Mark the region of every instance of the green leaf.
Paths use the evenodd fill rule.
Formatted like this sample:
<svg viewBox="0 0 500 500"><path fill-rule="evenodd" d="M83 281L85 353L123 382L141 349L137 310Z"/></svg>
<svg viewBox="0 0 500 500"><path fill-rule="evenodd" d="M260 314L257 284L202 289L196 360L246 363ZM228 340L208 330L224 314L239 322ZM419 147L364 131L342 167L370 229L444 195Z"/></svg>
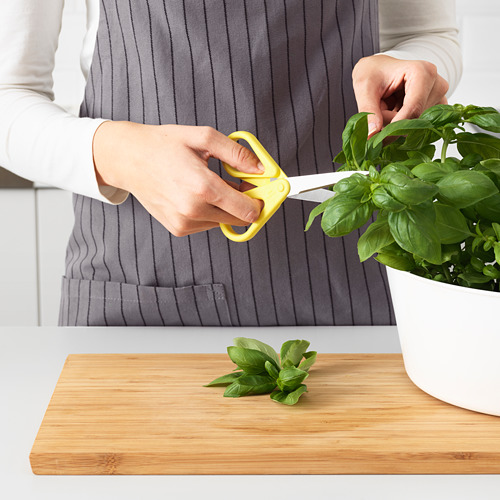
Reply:
<svg viewBox="0 0 500 500"><path fill-rule="evenodd" d="M500 279L500 270L494 266L492 265L487 265L483 267L482 272L483 274L491 279Z"/></svg>
<svg viewBox="0 0 500 500"><path fill-rule="evenodd" d="M470 231L466 220L463 214L458 209L439 203L435 203L434 205L436 212L436 228L442 244L451 244L464 241L468 237L473 235Z"/></svg>
<svg viewBox="0 0 500 500"><path fill-rule="evenodd" d="M322 229L328 236L333 237L346 235L365 224L372 214L373 208L370 203L362 203L359 201L342 194L340 194L334 197L334 202L327 207L323 215L321 225Z"/></svg>
<svg viewBox="0 0 500 500"><path fill-rule="evenodd" d="M385 247L394 242L394 239L390 231L387 215L378 214L377 220L370 225L358 240L358 252L361 263L366 260L374 254L378 252Z"/></svg>
<svg viewBox="0 0 500 500"><path fill-rule="evenodd" d="M307 386L303 384L294 391L290 393L286 393L281 391L276 391L271 394L271 399L282 404L293 405L297 403L301 395L305 392L307 392Z"/></svg>
<svg viewBox="0 0 500 500"><path fill-rule="evenodd" d="M483 199L487 198L498 192L498 190L493 182L484 174L480 172L468 170L462 170L450 173L437 182L439 189L439 193L438 198L444 203L459 208L463 208L476 203Z"/></svg>
<svg viewBox="0 0 500 500"><path fill-rule="evenodd" d="M232 361L248 374L259 374L265 372L265 362L268 361L274 363L274 360L266 354L258 350L233 346L229 346L227 349L228 354Z"/></svg>
<svg viewBox="0 0 500 500"><path fill-rule="evenodd" d="M391 254L386 254L382 252L379 252L375 259L382 264L392 268L404 271L412 271L415 267L415 263L406 256Z"/></svg>
<svg viewBox="0 0 500 500"><path fill-rule="evenodd" d="M326 200L319 205L314 208L310 213L308 221L305 228L305 231L308 231L312 224L315 218L324 212L328 206L332 203L335 197L335 196L331 198Z"/></svg>
<svg viewBox="0 0 500 500"><path fill-rule="evenodd" d="M435 226L435 213L431 204L425 206L419 205L406 209L400 212L395 212L389 213L388 219L391 233L399 246L405 250L435 264L441 264L441 250L440 239Z"/></svg>
<svg viewBox="0 0 500 500"><path fill-rule="evenodd" d="M397 200L389 193L384 185L378 185L374 190L372 194L372 201L375 206L381 209L384 209L393 212L400 211L406 208L406 206Z"/></svg>
<svg viewBox="0 0 500 500"><path fill-rule="evenodd" d="M406 205L417 205L427 200L432 200L434 196L440 189L434 185L418 179L412 179L403 173L395 172L386 173L385 169L381 176L381 182L384 182L384 185L389 194L393 196L398 201Z"/></svg>
<svg viewBox="0 0 500 500"><path fill-rule="evenodd" d="M301 370L308 372L311 367L315 362L317 357L317 352L315 351L304 352L304 359L300 364L298 368Z"/></svg>
<svg viewBox="0 0 500 500"><path fill-rule="evenodd" d="M370 187L372 183L371 179L364 174L359 173L355 173L348 177L341 180L334 185L333 188L334 191L340 194L341 193L352 198L360 198L366 193L370 193Z"/></svg>
<svg viewBox="0 0 500 500"><path fill-rule="evenodd" d="M457 124L462 121L462 114L460 110L451 105L439 104L429 108L422 113L420 117L421 119L425 119L431 122L434 127L440 127L446 124L450 123Z"/></svg>
<svg viewBox="0 0 500 500"><path fill-rule="evenodd" d="M427 162L418 165L412 169L412 173L417 177L423 181L435 183L447 174L457 170L454 165L450 163Z"/></svg>
<svg viewBox="0 0 500 500"><path fill-rule="evenodd" d="M268 356L274 361L277 368L280 366L280 362L278 354L272 347L258 340L249 338L239 337L233 338L234 346L250 349L254 349L260 351L264 353Z"/></svg>
<svg viewBox="0 0 500 500"><path fill-rule="evenodd" d="M462 112L464 119L468 119L472 116L479 114L483 114L496 113L498 112L495 108L491 107L482 107L475 105L469 105L465 107L462 107ZM455 104L454 106L458 107L459 105Z"/></svg>
<svg viewBox="0 0 500 500"><path fill-rule="evenodd" d="M290 361L294 367L298 366L304 354L307 350L311 342L304 340L296 340L290 340L283 343L280 351L281 361L281 366L285 367L285 362Z"/></svg>
<svg viewBox="0 0 500 500"><path fill-rule="evenodd" d="M265 368L267 372L272 378L276 380L277 379L279 375L279 371L274 364L268 361L266 361L265 366Z"/></svg>
<svg viewBox="0 0 500 500"><path fill-rule="evenodd" d="M237 380L227 387L224 393L224 397L230 397L234 398L254 394L264 394L272 392L276 387L276 382L273 378L266 374L267 375L245 375L237 379Z"/></svg>
<svg viewBox="0 0 500 500"><path fill-rule="evenodd" d="M359 168L365 158L367 142L368 131L367 116L369 113L364 112L353 115L348 121L342 134L343 146L343 150L347 164L351 165L355 168Z"/></svg>
<svg viewBox="0 0 500 500"><path fill-rule="evenodd" d="M500 139L487 134L479 133L474 134L466 132L460 133L456 135L458 151L464 156L471 154L477 154L483 159L500 158Z"/></svg>
<svg viewBox="0 0 500 500"><path fill-rule="evenodd" d="M495 259L498 265L499 263L500 265L500 243L496 242L493 246L494 250Z"/></svg>
<svg viewBox="0 0 500 500"><path fill-rule="evenodd" d="M432 124L428 120L422 119L407 119L388 124L382 131L370 138L371 146L375 147L379 144L386 138L390 136L396 136L408 134L410 131L414 130L427 129L432 128Z"/></svg>
<svg viewBox="0 0 500 500"><path fill-rule="evenodd" d="M470 270L472 271L467 271L458 275L458 277L470 284L478 284L485 283L489 282L491 278L481 273L474 271Z"/></svg>
<svg viewBox="0 0 500 500"><path fill-rule="evenodd" d="M474 207L481 218L489 219L487 220L492 221L500 221L500 194L498 193L482 200L478 203Z"/></svg>
<svg viewBox="0 0 500 500"><path fill-rule="evenodd" d="M278 386L282 391L287 392L291 392L298 388L302 383L309 375L307 371L302 370L294 366L282 369L279 374L279 376L276 381Z"/></svg>
<svg viewBox="0 0 500 500"><path fill-rule="evenodd" d="M205 387L216 386L223 386L228 385L232 383L237 379L243 375L244 375L244 372L232 372L232 373L225 375L222 376L215 379L211 382L205 385L203 386Z"/></svg>
<svg viewBox="0 0 500 500"><path fill-rule="evenodd" d="M492 227L495 233L497 240L500 241L500 224L493 222L492 225Z"/></svg>
<svg viewBox="0 0 500 500"><path fill-rule="evenodd" d="M500 132L500 114L497 112L493 113L483 114L476 114L469 117L466 121L474 124L485 130L496 133Z"/></svg>

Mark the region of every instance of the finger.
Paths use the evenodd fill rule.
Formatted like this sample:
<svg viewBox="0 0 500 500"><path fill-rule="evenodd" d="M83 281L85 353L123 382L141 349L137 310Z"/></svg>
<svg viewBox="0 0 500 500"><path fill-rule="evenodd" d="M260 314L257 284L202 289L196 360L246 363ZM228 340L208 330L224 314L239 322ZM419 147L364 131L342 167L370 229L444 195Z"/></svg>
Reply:
<svg viewBox="0 0 500 500"><path fill-rule="evenodd" d="M353 82L355 95L359 112L366 112L371 113L368 117L368 137L370 137L374 134L382 129L383 123L383 119L381 105L381 101L382 93L377 83L369 79L359 79Z"/></svg>
<svg viewBox="0 0 500 500"><path fill-rule="evenodd" d="M258 158L253 152L214 129L209 127L203 127L205 136L201 139L204 141L204 149L209 156L216 158L228 164L239 171L249 173L261 173L265 170Z"/></svg>
<svg viewBox="0 0 500 500"><path fill-rule="evenodd" d="M438 76L430 93L426 104L426 108L433 106L437 104L447 104L446 93L449 87L448 83L442 77Z"/></svg>
<svg viewBox="0 0 500 500"><path fill-rule="evenodd" d="M239 220L249 223L255 222L259 217L262 205L261 201L252 198L227 185L219 176L214 173L210 177L209 184L210 188L205 194L205 201L209 204L220 209Z"/></svg>
<svg viewBox="0 0 500 500"><path fill-rule="evenodd" d="M403 105L393 119L393 122L405 119L418 118L425 109L428 100L433 87L436 76L426 69L418 67L405 76L405 95L403 101Z"/></svg>

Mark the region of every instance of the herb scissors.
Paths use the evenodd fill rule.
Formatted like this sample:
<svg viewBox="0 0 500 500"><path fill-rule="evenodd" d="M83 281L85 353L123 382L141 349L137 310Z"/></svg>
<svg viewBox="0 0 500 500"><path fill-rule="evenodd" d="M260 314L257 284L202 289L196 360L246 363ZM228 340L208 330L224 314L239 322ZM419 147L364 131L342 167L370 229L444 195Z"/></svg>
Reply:
<svg viewBox="0 0 500 500"><path fill-rule="evenodd" d="M369 173L361 171L351 171L333 172L301 176L288 177L254 135L245 131L237 131L229 135L229 138L235 141L244 140L249 144L264 167L264 172L260 174L252 174L239 171L223 162L224 169L232 176L257 186L244 193L252 198L264 200L264 206L259 217L256 222L252 223L246 231L242 233L235 232L230 224L220 224L221 230L228 239L237 242L247 241L254 237L287 198L291 198L320 203L334 196L334 192L323 188L333 185L342 179L348 177L354 173Z"/></svg>

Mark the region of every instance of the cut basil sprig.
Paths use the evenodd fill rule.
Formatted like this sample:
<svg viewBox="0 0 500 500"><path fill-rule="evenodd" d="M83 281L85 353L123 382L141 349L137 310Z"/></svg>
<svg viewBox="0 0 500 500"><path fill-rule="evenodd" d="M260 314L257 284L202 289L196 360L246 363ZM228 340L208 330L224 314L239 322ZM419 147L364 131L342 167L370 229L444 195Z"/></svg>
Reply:
<svg viewBox="0 0 500 500"><path fill-rule="evenodd" d="M237 366L235 371L217 378L203 387L222 386L227 386L223 396L235 398L243 396L270 393L273 401L287 405L293 405L297 403L301 395L307 391L307 387L303 382L309 375L309 370L316 360L317 356L317 351L307 351L310 344L307 340L289 340L282 344L280 355L270 346L257 340L238 336L234 341L235 346L229 346L227 350L230 358Z"/></svg>

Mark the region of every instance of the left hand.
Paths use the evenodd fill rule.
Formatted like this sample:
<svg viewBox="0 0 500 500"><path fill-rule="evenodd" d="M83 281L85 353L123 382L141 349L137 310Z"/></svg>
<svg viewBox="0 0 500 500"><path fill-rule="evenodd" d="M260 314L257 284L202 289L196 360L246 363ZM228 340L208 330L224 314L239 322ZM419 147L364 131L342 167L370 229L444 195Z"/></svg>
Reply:
<svg viewBox="0 0 500 500"><path fill-rule="evenodd" d="M369 132L369 137L376 133L389 123L408 118L417 118L426 109L436 104L447 104L446 93L449 87L448 82L438 74L436 66L426 61L401 60L381 54L360 59L353 70L353 84L359 112L369 112L374 114L368 116Z"/></svg>

